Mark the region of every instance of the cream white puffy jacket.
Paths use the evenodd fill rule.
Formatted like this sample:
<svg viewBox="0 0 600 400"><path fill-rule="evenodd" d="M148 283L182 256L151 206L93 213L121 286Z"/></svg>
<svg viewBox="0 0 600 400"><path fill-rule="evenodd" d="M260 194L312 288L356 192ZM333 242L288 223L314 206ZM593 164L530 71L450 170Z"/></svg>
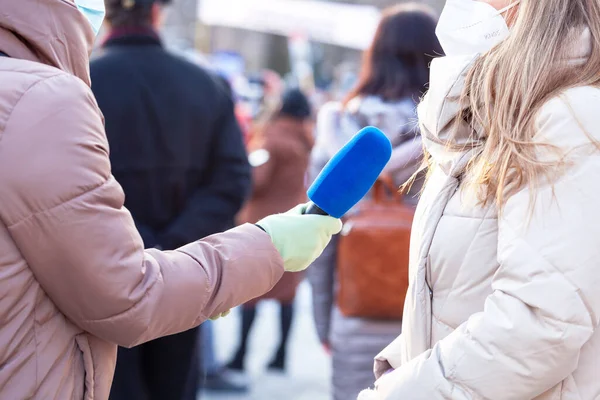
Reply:
<svg viewBox="0 0 600 400"><path fill-rule="evenodd" d="M509 199L500 218L495 207L481 208L461 183L461 173L469 159L478 151L479 141L469 142L467 129L458 136L455 151L446 145L458 106L452 100L462 89L465 74L473 60L449 57L436 60L432 66L431 90L420 107L419 115L424 142L435 161L434 171L421 200L414 223L410 271L411 283L405 306L402 335L376 358L377 391L373 398L384 400L490 399L495 400L592 400L600 398L600 152L589 140L600 141L600 89L591 87L574 88L547 102L536 117L537 142L554 144L567 156L568 166L553 185L539 183L531 217L529 188L525 188ZM569 62L579 62L589 54L590 33L585 31ZM556 158L540 145L539 157L543 160ZM381 376L390 366L396 369L391 373ZM473 150L457 150L463 145Z"/></svg>

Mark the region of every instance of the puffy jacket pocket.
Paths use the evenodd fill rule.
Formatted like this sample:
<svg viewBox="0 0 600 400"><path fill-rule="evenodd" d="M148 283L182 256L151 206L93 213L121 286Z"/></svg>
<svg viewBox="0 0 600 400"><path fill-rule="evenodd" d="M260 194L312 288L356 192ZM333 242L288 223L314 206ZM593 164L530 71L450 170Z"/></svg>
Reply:
<svg viewBox="0 0 600 400"><path fill-rule="evenodd" d="M88 339L87 335L83 334L79 334L75 338L76 343L79 349L82 354L85 373L85 381L84 400L94 400L94 371L92 355L91 348Z"/></svg>

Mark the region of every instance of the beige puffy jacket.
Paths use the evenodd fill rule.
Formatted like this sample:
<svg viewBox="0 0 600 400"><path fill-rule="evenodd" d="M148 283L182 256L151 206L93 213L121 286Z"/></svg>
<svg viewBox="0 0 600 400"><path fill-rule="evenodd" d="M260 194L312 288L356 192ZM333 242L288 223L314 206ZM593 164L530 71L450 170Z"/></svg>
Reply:
<svg viewBox="0 0 600 400"><path fill-rule="evenodd" d="M456 95L460 94L471 59L450 57L436 60L432 66L431 90L420 107L419 113L425 143L435 160L434 171L421 200L414 225L410 271L411 283L405 307L402 335L376 358L377 398L383 400L489 399L494 400L594 400L600 398L600 198L600 153L589 138L600 141L600 89L591 87L574 88L547 102L536 117L537 141L556 145L567 157L568 167L553 185L540 184L530 219L530 191L526 188L509 199L500 219L494 207L480 208L458 179L467 162L477 150L478 141L469 142L467 128L458 135L456 151L445 145L457 110ZM586 30L573 46L572 63L584 61L590 50L590 33ZM540 146L539 155L542 160L555 159L555 155ZM396 370L382 376L390 366ZM462 144L473 150L460 151Z"/></svg>
<svg viewBox="0 0 600 400"><path fill-rule="evenodd" d="M115 367L116 345L131 346L162 336L190 329L205 320L268 291L283 274L283 263L267 234L250 225L194 243L174 252L144 251L142 241L127 210L123 208L124 198L121 188L111 175L108 152L102 117L89 87L88 56L94 37L87 21L70 0L0 0L0 49L11 58L0 58L0 399L73 400L107 400Z"/></svg>

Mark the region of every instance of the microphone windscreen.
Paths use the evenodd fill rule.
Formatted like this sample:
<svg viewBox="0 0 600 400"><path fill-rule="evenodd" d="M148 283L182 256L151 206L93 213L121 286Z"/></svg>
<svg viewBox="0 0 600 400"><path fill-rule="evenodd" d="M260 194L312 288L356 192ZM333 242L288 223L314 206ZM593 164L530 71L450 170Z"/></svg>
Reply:
<svg viewBox="0 0 600 400"><path fill-rule="evenodd" d="M392 146L385 134L375 127L366 127L354 136L326 165L308 191L309 199L329 215L336 218L340 218L345 214L367 194L391 158Z"/></svg>

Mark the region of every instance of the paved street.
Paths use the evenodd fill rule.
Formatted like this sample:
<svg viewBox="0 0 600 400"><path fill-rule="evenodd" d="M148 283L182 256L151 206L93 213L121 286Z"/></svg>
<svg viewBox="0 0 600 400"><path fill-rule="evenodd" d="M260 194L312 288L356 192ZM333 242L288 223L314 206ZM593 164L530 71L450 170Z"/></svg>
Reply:
<svg viewBox="0 0 600 400"><path fill-rule="evenodd" d="M297 300L297 310L292 331L288 370L285 375L271 373L266 370L266 366L274 353L278 340L278 308L275 302L264 302L259 308L257 319L252 333L248 366L252 389L248 395L242 396L205 393L199 398L206 400L328 400L330 368L329 358L321 348L314 330L311 312L310 289L306 282L300 288ZM235 348L238 339L239 318L237 313L233 311L232 315L215 324L215 338L219 360L227 360Z"/></svg>

